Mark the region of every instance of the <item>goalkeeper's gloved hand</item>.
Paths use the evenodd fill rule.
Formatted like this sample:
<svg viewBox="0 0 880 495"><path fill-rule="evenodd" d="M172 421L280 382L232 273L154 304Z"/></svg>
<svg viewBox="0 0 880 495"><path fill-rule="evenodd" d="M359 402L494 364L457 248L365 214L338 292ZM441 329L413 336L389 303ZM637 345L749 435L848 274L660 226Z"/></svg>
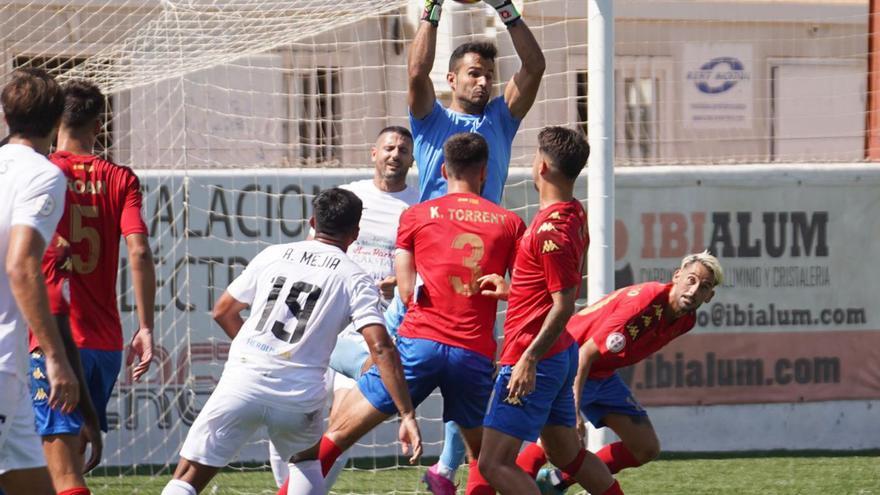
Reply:
<svg viewBox="0 0 880 495"><path fill-rule="evenodd" d="M438 26L441 13L443 0L425 0L425 8L422 15L421 20L426 21L436 27Z"/></svg>
<svg viewBox="0 0 880 495"><path fill-rule="evenodd" d="M492 6L498 13L505 25L510 26L521 18L521 15L511 0L482 0L486 3Z"/></svg>

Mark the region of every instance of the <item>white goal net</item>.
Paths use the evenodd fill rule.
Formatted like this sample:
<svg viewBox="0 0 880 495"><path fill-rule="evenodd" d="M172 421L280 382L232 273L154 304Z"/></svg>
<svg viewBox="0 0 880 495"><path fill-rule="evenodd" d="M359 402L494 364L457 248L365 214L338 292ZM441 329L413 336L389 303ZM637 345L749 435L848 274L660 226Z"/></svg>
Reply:
<svg viewBox="0 0 880 495"><path fill-rule="evenodd" d="M371 176L369 148L379 130L389 125L407 125L407 52L423 2L406 0L9 0L0 4L0 82L19 66L44 66L64 78L83 77L97 81L108 96L109 110L99 152L139 172L144 190L144 211L158 268L157 311L158 359L147 379L137 384L122 376L110 406L112 429L107 438L103 465L119 467L122 474L159 472L173 466L189 426L218 379L230 344L210 316L213 302L254 254L270 243L304 239L311 198L320 189ZM618 166L635 165L861 161L864 155L867 41L867 1L751 1L631 0L617 2L614 123ZM527 218L537 205L525 167L530 163L538 130L547 123L587 127L587 2L580 0L517 0L545 55L548 65L537 100L515 139L505 204ZM439 99L450 100L444 70L453 47L469 39L490 39L499 46L496 95L520 66L505 27L485 5L460 5L448 0L441 24L433 78ZM374 468L403 467L392 424L368 436L356 447L354 457L375 459ZM431 400L420 411L428 455L438 455L442 436L438 402ZM123 253L120 281L120 305L127 336L136 323L130 281ZM266 468L267 444L257 438L241 452L239 469ZM395 493L414 493L419 486L394 486Z"/></svg>

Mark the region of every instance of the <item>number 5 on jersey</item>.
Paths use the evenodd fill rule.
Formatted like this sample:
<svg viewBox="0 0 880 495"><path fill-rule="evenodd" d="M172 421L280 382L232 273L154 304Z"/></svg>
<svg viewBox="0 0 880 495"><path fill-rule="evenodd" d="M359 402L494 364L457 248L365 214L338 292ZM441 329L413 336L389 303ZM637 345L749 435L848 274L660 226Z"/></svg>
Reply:
<svg viewBox="0 0 880 495"><path fill-rule="evenodd" d="M291 315L290 318L274 321L271 328L272 334L278 339L291 344L299 342L304 334L307 323L322 291L320 287L304 282L295 282L291 286L284 301ZM275 278L260 319L257 325L257 331L264 332L266 323L273 310L286 282L286 277L279 276ZM285 329L291 322L295 322L294 332L289 332ZM299 298L302 293L306 293L306 299L304 305L300 305Z"/></svg>

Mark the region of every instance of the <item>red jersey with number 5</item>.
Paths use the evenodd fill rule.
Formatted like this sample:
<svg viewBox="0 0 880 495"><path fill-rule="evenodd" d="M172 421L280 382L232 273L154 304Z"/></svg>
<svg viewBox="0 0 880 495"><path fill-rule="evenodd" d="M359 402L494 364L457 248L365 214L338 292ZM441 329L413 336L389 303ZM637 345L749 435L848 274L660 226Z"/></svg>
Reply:
<svg viewBox="0 0 880 495"><path fill-rule="evenodd" d="M494 273L504 276L513 264L519 239L525 230L525 223L515 214L474 194L452 193L411 207L402 214L398 228L397 248L414 253L415 268L423 284L417 288L415 301L408 301L408 310L398 333L406 337L427 339L473 351L494 359L496 346L493 332L497 308L497 300L482 295L477 280L481 276Z"/></svg>
<svg viewBox="0 0 880 495"><path fill-rule="evenodd" d="M66 207L57 232L70 242L72 269L70 284L70 324L74 340L78 348L102 350L123 350L122 330L118 311L116 290L120 237L132 234L147 234L147 229L140 213L142 200L139 181L131 169L117 165L92 155L77 155L62 151L50 155L49 159L63 171L67 180Z"/></svg>
<svg viewBox="0 0 880 495"><path fill-rule="evenodd" d="M503 365L514 365L538 334L553 304L551 293L568 288L580 286L583 258L588 242L586 215L579 201L575 199L567 202L555 203L538 212L521 241L512 277L505 329L505 336L502 354L499 363ZM547 358L567 348L573 343L573 338L564 330L557 341L541 359Z"/></svg>

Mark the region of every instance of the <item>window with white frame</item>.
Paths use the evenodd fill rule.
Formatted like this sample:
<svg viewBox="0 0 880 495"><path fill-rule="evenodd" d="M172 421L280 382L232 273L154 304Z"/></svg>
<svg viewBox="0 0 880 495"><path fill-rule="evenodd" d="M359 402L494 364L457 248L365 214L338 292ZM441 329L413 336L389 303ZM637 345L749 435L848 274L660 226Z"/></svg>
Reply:
<svg viewBox="0 0 880 495"><path fill-rule="evenodd" d="M669 157L668 145L672 131L671 104L672 98L670 80L672 65L671 59L667 57L622 56L617 58L615 74L616 107L615 111L616 123L616 150L618 162L625 164L646 164L657 163Z"/></svg>
<svg viewBox="0 0 880 495"><path fill-rule="evenodd" d="M294 141L298 146L298 158L305 163L325 163L341 160L342 128L342 104L341 71L338 67L318 67L308 69L295 69L292 74L293 80L293 107L296 124L297 135Z"/></svg>

